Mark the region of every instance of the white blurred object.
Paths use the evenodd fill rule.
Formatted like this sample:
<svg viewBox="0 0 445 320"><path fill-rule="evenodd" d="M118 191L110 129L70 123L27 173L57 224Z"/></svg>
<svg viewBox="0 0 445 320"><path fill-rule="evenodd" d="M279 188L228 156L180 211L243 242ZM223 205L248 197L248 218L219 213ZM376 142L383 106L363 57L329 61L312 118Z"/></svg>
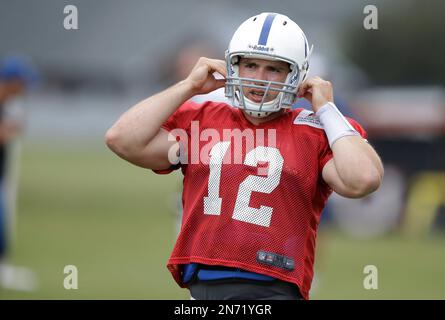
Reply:
<svg viewBox="0 0 445 320"><path fill-rule="evenodd" d="M219 102L223 102L227 104L230 104L230 102L225 96L224 88L221 88L207 94L193 96L192 101L199 103L202 103L208 101Z"/></svg>
<svg viewBox="0 0 445 320"><path fill-rule="evenodd" d="M403 204L403 197L406 185L404 176L396 167L389 165L385 167L385 175L381 187L374 193L363 199L348 199L340 196L334 193L330 199L333 219L340 229L353 236L362 238L378 236L386 233L394 229L398 223Z"/></svg>
<svg viewBox="0 0 445 320"><path fill-rule="evenodd" d="M37 277L35 275L30 269L23 267L8 265L10 264L0 263L0 287L6 289L21 291L34 291L37 289L38 285Z"/></svg>
<svg viewBox="0 0 445 320"><path fill-rule="evenodd" d="M309 77L313 77L317 76L329 80L330 74L328 67L329 65L326 58L320 54L314 52L311 57L311 60L308 75Z"/></svg>
<svg viewBox="0 0 445 320"><path fill-rule="evenodd" d="M17 197L20 174L20 164L22 140L22 135L20 134L8 143L8 149L6 163L4 186L3 193L4 191L4 209L6 220L6 227L8 230L9 237L8 241L10 248L15 240L16 232L16 217ZM4 120L14 122L18 124L23 128L25 123L25 117L24 98L16 98L6 105L4 111Z"/></svg>
<svg viewBox="0 0 445 320"><path fill-rule="evenodd" d="M6 120L10 120L23 124L25 120L25 116L24 99L20 97L14 99L7 103L8 104L4 106L4 111L3 118Z"/></svg>
<svg viewBox="0 0 445 320"><path fill-rule="evenodd" d="M354 112L360 118L369 135L375 138L378 136L388 137L387 136L397 137L404 136L411 138L418 137L428 137L436 135L443 135L445 132L445 90L441 87L394 87L374 88L363 91L356 95L351 104L354 108Z"/></svg>
<svg viewBox="0 0 445 320"><path fill-rule="evenodd" d="M320 276L319 272L314 272L314 276L313 277L311 286L310 290L310 294L311 296L318 293L320 285Z"/></svg>

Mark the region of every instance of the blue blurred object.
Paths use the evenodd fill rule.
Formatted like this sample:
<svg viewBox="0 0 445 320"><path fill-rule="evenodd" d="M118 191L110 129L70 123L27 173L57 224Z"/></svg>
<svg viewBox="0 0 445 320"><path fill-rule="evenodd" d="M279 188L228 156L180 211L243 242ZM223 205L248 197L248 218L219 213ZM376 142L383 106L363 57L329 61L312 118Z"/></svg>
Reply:
<svg viewBox="0 0 445 320"><path fill-rule="evenodd" d="M12 80L19 80L23 82L28 88L33 87L38 83L40 79L39 75L37 71L34 67L27 59L21 57L14 56L3 59L0 63L0 82L4 82Z"/></svg>

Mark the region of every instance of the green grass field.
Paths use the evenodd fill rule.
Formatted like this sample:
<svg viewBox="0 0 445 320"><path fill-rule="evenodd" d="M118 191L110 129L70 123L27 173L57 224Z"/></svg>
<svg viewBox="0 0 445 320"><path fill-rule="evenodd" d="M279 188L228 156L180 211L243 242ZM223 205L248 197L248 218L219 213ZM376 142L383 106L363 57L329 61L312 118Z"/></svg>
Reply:
<svg viewBox="0 0 445 320"><path fill-rule="evenodd" d="M0 290L0 299L188 299L187 291L176 286L165 266L175 239L173 192L178 192L181 179L179 174L160 176L149 171L129 165L105 149L79 151L43 150L25 146L21 159L21 172L15 242L10 257L13 264L30 268L38 275L39 289L33 292L23 292L8 290ZM395 235L369 240L352 239L335 231L324 232L319 244L320 255L317 261L319 271L312 299L445 299L445 237L437 235L420 241L408 240ZM367 265L375 265L378 269L378 290L364 290L363 285L363 268ZM78 269L79 288L75 290L65 290L63 285L65 265L75 265Z"/></svg>

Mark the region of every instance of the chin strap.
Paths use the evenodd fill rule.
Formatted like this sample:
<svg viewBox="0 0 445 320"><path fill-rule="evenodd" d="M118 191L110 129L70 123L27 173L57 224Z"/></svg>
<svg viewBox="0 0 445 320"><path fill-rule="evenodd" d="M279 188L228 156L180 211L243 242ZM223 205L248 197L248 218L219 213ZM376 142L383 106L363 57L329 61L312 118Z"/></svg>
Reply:
<svg viewBox="0 0 445 320"><path fill-rule="evenodd" d="M269 115L274 112L281 110L278 108L273 110L273 106L279 104L280 94L273 100L268 102L258 103L252 101L243 95L236 91L235 95L237 100L238 100L239 108L243 110L250 115L257 118L263 118ZM260 105L262 109L266 108L265 112L264 110L259 111Z"/></svg>
<svg viewBox="0 0 445 320"><path fill-rule="evenodd" d="M246 113L253 117L258 118L264 118L270 115L273 112L258 112L245 110Z"/></svg>

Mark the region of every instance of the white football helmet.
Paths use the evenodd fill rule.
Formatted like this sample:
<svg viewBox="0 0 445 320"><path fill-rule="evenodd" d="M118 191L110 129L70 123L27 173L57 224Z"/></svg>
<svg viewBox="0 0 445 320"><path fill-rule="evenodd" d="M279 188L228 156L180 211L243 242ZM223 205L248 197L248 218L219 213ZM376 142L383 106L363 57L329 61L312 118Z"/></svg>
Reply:
<svg viewBox="0 0 445 320"><path fill-rule="evenodd" d="M231 102L233 106L244 109L248 114L259 118L264 117L283 108L289 108L297 101L297 92L300 85L305 79L309 69L309 60L312 50L309 46L305 34L297 24L286 16L275 13L262 13L244 21L233 35L225 55L227 70L225 93ZM290 71L284 83L258 80L249 78L240 78L238 64L241 57L271 60L280 60L286 62L290 65ZM243 90L245 88L258 88L265 91L261 103L253 102L243 95ZM280 91L273 101L264 101L268 91Z"/></svg>

